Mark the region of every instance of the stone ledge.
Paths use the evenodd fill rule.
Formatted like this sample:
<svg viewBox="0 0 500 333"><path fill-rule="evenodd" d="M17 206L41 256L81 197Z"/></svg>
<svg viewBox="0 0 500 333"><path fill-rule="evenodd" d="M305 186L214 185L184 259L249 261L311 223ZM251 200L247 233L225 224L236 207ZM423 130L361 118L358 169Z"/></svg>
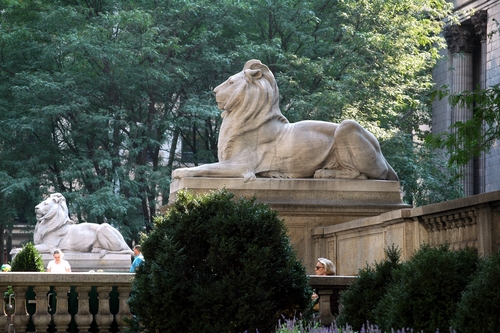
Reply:
<svg viewBox="0 0 500 333"><path fill-rule="evenodd" d="M135 274L133 273L87 273L81 272L63 273L59 274L55 273L39 272L0 272L1 285L23 286L26 285L46 285L53 286L63 284L69 284L73 286L88 285L94 285L98 286L105 285L109 285L114 286L122 284L129 284L133 281Z"/></svg>
<svg viewBox="0 0 500 333"><path fill-rule="evenodd" d="M177 191L186 188L195 193L204 193L210 190L225 188L238 196L249 197L256 196L259 201L274 205L304 205L327 206L336 205L343 206L347 205L356 206L362 205L367 206L376 206L380 205L389 206L393 209L404 208L409 206L402 203L398 181L374 180L328 179L289 179L259 178L245 183L242 178L225 178L187 177L173 182L170 187L169 205L175 201ZM162 207L162 211L166 211L166 207Z"/></svg>
<svg viewBox="0 0 500 333"><path fill-rule="evenodd" d="M124 254L108 253L101 258L99 253L64 252L64 260L67 260L70 264L73 272L85 272L101 270L108 272L129 272L132 260L132 256L129 254ZM48 253L42 253L42 261L43 259L45 270L50 260L53 260L53 256Z"/></svg>

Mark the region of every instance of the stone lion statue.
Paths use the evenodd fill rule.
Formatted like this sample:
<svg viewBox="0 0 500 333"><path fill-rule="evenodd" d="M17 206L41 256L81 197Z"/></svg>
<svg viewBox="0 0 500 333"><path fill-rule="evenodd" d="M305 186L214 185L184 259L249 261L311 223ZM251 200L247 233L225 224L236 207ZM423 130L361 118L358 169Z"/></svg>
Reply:
<svg viewBox="0 0 500 333"><path fill-rule="evenodd" d="M242 71L232 76L214 89L218 108L223 111L221 115L223 119L218 140L218 162L189 168L181 168L174 170L172 175L175 180L185 177L214 177L237 178L243 177L246 182L257 177L278 178L336 178L361 179L398 180L398 176L386 160L374 135L353 120L344 120L339 124L321 121L302 121L290 124L279 109L279 92L275 78L269 68L258 60L249 60L244 66Z"/></svg>
<svg viewBox="0 0 500 333"><path fill-rule="evenodd" d="M56 192L35 207L37 222L34 233L34 242L35 246L41 253L48 252L52 253L54 249L58 248L64 251L75 252L99 252L101 257L108 253L134 254L119 231L107 223L100 224L92 223L81 223L77 224L69 218L66 200L62 194Z"/></svg>

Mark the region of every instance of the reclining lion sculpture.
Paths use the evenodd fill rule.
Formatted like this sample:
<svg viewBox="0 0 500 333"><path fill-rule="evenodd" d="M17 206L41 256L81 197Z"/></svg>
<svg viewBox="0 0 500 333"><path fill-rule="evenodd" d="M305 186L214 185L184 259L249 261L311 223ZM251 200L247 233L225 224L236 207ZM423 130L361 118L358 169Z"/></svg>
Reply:
<svg viewBox="0 0 500 333"><path fill-rule="evenodd" d="M59 193L55 193L35 207L37 222L34 233L34 243L36 248L42 253L47 252L51 253L54 249L58 248L64 251L75 252L99 252L101 257L108 253L134 254L119 231L107 223L100 224L92 223L82 223L76 224L69 218L67 205L64 196Z"/></svg>
<svg viewBox="0 0 500 333"><path fill-rule="evenodd" d="M221 115L223 119L218 139L218 163L207 164L195 167L175 169L172 175L175 180L185 177L210 177L243 178L247 181L260 177L275 178L336 178L361 179L398 180L398 176L386 160L374 135L353 120L345 120L339 124L321 121L302 121L290 124L279 109L279 92L275 78L269 68L258 60L249 60L244 66L242 71L232 76L214 89L218 108L223 111Z"/></svg>

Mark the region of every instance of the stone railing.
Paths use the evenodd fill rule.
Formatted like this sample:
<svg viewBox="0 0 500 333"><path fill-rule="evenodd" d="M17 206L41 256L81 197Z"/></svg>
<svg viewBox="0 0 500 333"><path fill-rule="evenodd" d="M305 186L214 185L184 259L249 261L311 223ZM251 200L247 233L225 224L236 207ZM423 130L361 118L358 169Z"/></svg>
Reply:
<svg viewBox="0 0 500 333"><path fill-rule="evenodd" d="M19 272L11 272L7 273L0 273L0 289L2 293L7 290L8 285L12 287L15 297L11 299L11 306L3 306L6 314L0 317L0 331L9 332L8 328L12 323L16 332L66 332L69 326L70 331L89 332L124 332L129 325L126 318L132 318L127 302L131 289L131 283L135 274L127 273L70 273L66 274ZM7 307L13 311L5 311Z"/></svg>
<svg viewBox="0 0 500 333"><path fill-rule="evenodd" d="M333 261L339 274L344 275L357 275L360 269L385 259L385 250L393 245L401 251L401 260L408 261L423 243L436 247L447 243L453 251L468 248L475 248L481 256L489 256L500 250L500 190L445 202L408 209L396 210L379 215L328 226L317 227L312 230L311 235L315 243L311 258L326 257Z"/></svg>
<svg viewBox="0 0 500 333"><path fill-rule="evenodd" d="M319 296L319 322L323 325L330 326L341 309L340 301L339 297L341 292L346 289L358 278L354 276L329 276L309 275L309 284Z"/></svg>
<svg viewBox="0 0 500 333"><path fill-rule="evenodd" d="M70 332L123 332L131 325L126 319L130 319L132 315L126 302L129 297L134 274L128 273L72 273L64 274L21 272L0 273L0 289L3 293L10 285L16 297L11 298L11 307L4 305L4 315L0 316L0 331L9 333L8 326L13 323L16 332L67 332L68 327ZM352 276L324 276L310 275L309 284L320 297L319 310L319 319L322 325L330 325L339 311L339 294L355 281L356 277Z"/></svg>

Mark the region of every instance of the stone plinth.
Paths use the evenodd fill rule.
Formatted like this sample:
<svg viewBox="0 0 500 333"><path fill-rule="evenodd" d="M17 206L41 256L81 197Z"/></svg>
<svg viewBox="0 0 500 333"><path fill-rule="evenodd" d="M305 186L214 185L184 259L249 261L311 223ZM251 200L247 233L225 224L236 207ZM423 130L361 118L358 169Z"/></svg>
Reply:
<svg viewBox="0 0 500 333"><path fill-rule="evenodd" d="M129 272L131 264L132 256L128 254L119 254L109 253L101 258L99 253L64 252L64 257L62 258L70 263L73 272L85 272L101 270L105 272ZM50 260L53 260L53 255L46 253L42 253L42 261L43 259L45 270Z"/></svg>
<svg viewBox="0 0 500 333"><path fill-rule="evenodd" d="M332 179L281 179L261 178L244 183L242 178L212 178L195 177L191 178L183 178L172 183L170 189L170 204L175 201L177 191L185 188L195 193L205 193L211 190L225 188L233 193L238 197L242 196L248 198L255 196L259 202L265 203L279 212L280 216L286 223L291 241L309 273L313 273L313 268L318 257L328 257L327 246L324 242L317 242L315 238L320 236L311 232L316 228L322 226L330 226L366 217L376 216L389 211L411 207L402 203L398 181L360 180ZM164 207L164 211L169 207Z"/></svg>

